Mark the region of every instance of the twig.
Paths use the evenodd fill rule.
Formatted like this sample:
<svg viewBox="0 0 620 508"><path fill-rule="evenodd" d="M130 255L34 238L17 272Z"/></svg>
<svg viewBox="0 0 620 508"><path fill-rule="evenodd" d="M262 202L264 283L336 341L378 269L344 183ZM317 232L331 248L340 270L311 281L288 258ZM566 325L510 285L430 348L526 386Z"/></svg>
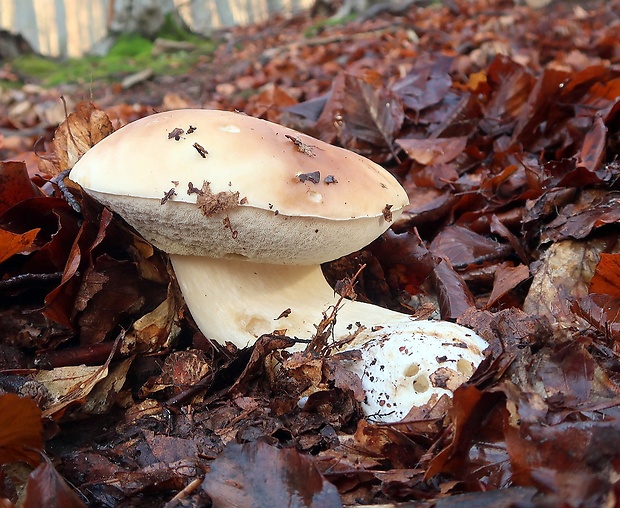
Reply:
<svg viewBox="0 0 620 508"><path fill-rule="evenodd" d="M367 39L372 38L386 34L395 32L402 28L402 24L397 23L390 26L364 32L360 32L349 34L339 34L328 36L310 38L303 40L298 40L286 43L282 45L269 48L269 52L276 50L285 50L293 47L314 46L318 46L333 43Z"/></svg>
<svg viewBox="0 0 620 508"><path fill-rule="evenodd" d="M338 311L340 308L345 297L349 297L354 300L356 296L354 287L360 274L367 265L363 263L351 279L346 278L341 281L341 287L339 297L336 303L323 313L323 318L320 323L316 326L317 330L312 339L305 349L305 353L318 354L322 356L327 356L333 347L338 347L351 341L363 330L363 327L358 327L358 329L348 336L338 341L331 345L328 345L328 340L333 336L334 328L336 324Z"/></svg>
<svg viewBox="0 0 620 508"><path fill-rule="evenodd" d="M71 170L70 169L66 169L51 179L51 182L57 185L58 188L65 199L72 209L78 213L82 212L81 211L81 207L69 190L64 182L64 180L69 174Z"/></svg>
<svg viewBox="0 0 620 508"><path fill-rule="evenodd" d="M164 505L164 508L174 508L178 503L180 501L195 491L201 484L203 480L202 478L196 478L175 495L173 498Z"/></svg>
<svg viewBox="0 0 620 508"><path fill-rule="evenodd" d="M4 280L0 280L0 290L11 288L31 282L41 282L54 281L62 279L63 272L55 272L49 273L36 274L38 273L21 274Z"/></svg>

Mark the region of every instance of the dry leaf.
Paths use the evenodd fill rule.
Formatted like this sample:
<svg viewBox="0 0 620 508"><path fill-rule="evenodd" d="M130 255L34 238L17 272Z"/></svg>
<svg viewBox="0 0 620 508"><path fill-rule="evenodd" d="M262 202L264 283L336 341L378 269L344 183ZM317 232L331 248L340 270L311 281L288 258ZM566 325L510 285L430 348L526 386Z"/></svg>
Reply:
<svg viewBox="0 0 620 508"><path fill-rule="evenodd" d="M601 253L594 275L591 280L589 291L591 293L605 294L620 298L620 254L613 254Z"/></svg>
<svg viewBox="0 0 620 508"><path fill-rule="evenodd" d="M22 234L16 234L0 229L0 263L1 263L15 254L26 253L30 251L33 244L40 229L41 228L37 228Z"/></svg>
<svg viewBox="0 0 620 508"><path fill-rule="evenodd" d="M41 452L43 448L41 411L32 399L9 393L2 393L0 397L0 464L5 464L16 461L23 461L36 466L41 460Z"/></svg>
<svg viewBox="0 0 620 508"><path fill-rule="evenodd" d="M114 131L114 127L105 112L99 109L90 102L81 102L62 124L57 129L54 136L54 149L58 159L53 169L49 166L43 169L55 171L52 176L64 170L72 168L75 164L89 149Z"/></svg>
<svg viewBox="0 0 620 508"><path fill-rule="evenodd" d="M35 469L31 474L28 481L25 500L23 504L23 508L37 508L46 507L69 508L86 508L86 505L75 492L59 474L48 459Z"/></svg>
<svg viewBox="0 0 620 508"><path fill-rule="evenodd" d="M43 416L51 416L59 413L69 405L76 402L82 402L98 382L106 377L108 373L108 364L101 366L73 366L56 368L48 371L40 371L33 377L39 382L43 384L48 390L51 396L50 400L46 405Z"/></svg>

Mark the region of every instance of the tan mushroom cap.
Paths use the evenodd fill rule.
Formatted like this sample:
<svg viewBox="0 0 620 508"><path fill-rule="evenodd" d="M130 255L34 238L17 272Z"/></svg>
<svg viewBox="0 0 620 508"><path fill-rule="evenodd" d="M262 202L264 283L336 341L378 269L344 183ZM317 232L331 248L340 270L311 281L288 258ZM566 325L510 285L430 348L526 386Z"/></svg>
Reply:
<svg viewBox="0 0 620 508"><path fill-rule="evenodd" d="M155 114L127 125L103 140L84 155L71 172L71 178L97 199L119 214L149 241L166 252L229 258L246 257L255 261L296 264L324 262L361 248L385 231L408 202L407 194L392 175L368 159L279 125L242 114L223 111L186 109Z"/></svg>

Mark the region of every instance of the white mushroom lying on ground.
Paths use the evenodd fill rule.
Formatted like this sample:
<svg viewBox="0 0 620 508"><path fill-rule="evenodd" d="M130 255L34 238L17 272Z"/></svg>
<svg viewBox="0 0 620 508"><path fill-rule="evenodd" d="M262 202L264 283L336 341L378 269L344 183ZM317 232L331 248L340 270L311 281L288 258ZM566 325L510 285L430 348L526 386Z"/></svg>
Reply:
<svg viewBox="0 0 620 508"><path fill-rule="evenodd" d="M290 336L309 339L326 311L338 302L338 297L324 279L320 264L360 249L384 232L409 201L404 190L386 170L357 154L330 145L290 129L238 113L206 110L179 110L154 115L129 124L100 142L82 157L69 175L87 192L121 216L146 239L169 255L186 303L201 331L209 338L243 347L253 344L259 336L280 329ZM407 414L411 407L427 402L433 394L449 393L469 377L481 360L486 342L466 328L448 322L416 321L404 314L360 302L345 300L339 309L333 332L335 340L360 331L345 349L361 349L363 360L351 364L351 370L360 374L366 394L365 412L382 421L397 421Z"/></svg>

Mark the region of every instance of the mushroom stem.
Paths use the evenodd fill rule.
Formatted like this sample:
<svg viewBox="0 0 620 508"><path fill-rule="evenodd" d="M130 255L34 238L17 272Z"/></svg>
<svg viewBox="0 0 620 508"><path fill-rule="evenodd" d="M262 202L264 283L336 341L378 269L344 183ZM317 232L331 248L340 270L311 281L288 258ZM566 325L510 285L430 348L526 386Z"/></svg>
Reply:
<svg viewBox="0 0 620 508"><path fill-rule="evenodd" d="M347 363L346 367L361 378L365 396L362 406L367 415L381 421L397 421L405 417L412 407L422 405L452 391L469 378L482 359L487 343L469 329L449 322L416 320L407 315L362 302L344 300L337 312L333 333L336 340L356 335L342 350L360 350L361 358ZM177 255L169 256L187 305L201 331L208 337L222 343L229 341L240 347L253 344L258 336L283 329L288 336L309 339L315 334L317 324L339 298L325 280L319 265L277 265L254 263L249 261ZM296 350L304 348L301 343Z"/></svg>
<svg viewBox="0 0 620 508"><path fill-rule="evenodd" d="M195 256L169 255L185 301L197 325L206 336L222 343L229 341L240 347L245 347L254 343L259 336L278 330L284 330L288 336L309 339L316 333L316 326L330 307L338 302L339 297L326 281L319 265L273 265L242 260L218 259ZM336 339L345 337L358 327L357 322L369 330L408 316L375 305L343 299L333 331Z"/></svg>

